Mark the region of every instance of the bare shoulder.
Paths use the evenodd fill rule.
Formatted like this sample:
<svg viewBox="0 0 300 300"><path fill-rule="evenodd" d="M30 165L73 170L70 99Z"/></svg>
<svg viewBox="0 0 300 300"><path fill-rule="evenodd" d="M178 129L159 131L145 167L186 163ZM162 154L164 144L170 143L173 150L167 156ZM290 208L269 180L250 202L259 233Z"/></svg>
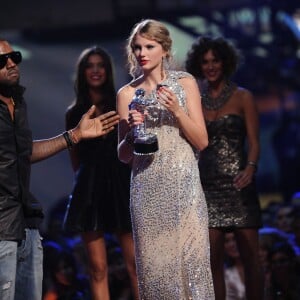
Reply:
<svg viewBox="0 0 300 300"><path fill-rule="evenodd" d="M130 84L125 84L127 85L122 86L117 92L118 97L126 97L126 95L129 95L132 90L132 86L131 88Z"/></svg>
<svg viewBox="0 0 300 300"><path fill-rule="evenodd" d="M257 112L257 106L253 95L252 92L242 87L238 87L236 93L236 100L239 104L244 112L249 112L249 111L253 112Z"/></svg>
<svg viewBox="0 0 300 300"><path fill-rule="evenodd" d="M243 87L238 86L236 92L236 96L242 101L247 103L248 102L253 102L254 98L253 100L253 95L251 91Z"/></svg>
<svg viewBox="0 0 300 300"><path fill-rule="evenodd" d="M194 87L198 86L197 83L197 82L193 76L189 74L190 76L183 77L179 79L180 84L186 89L194 88Z"/></svg>
<svg viewBox="0 0 300 300"><path fill-rule="evenodd" d="M188 83L195 82L195 79L193 75L187 72L185 72L181 71L183 72L177 72L179 73L178 77L179 77L179 81L182 82L186 82ZM180 74L182 76L179 76Z"/></svg>
<svg viewBox="0 0 300 300"><path fill-rule="evenodd" d="M123 86L118 90L117 95L119 97L128 97L132 98L133 95L136 88L139 84L139 79L135 80L134 80Z"/></svg>

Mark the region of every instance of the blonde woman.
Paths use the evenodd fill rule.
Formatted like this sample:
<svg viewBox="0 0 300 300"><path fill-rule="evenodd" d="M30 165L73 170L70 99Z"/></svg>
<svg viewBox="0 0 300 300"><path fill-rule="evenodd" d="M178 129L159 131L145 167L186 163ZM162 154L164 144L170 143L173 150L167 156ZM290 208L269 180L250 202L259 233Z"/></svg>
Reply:
<svg viewBox="0 0 300 300"><path fill-rule="evenodd" d="M117 109L121 118L119 129L119 158L132 166L131 197L130 203L136 254L136 260L140 299L196 299L214 299L213 288L209 258L208 217L204 195L201 187L197 163L197 151L205 148L208 142L206 129L202 114L199 91L196 82L192 76L185 72L167 70L171 57L172 42L168 29L163 24L155 20L144 20L134 26L128 40L127 50L130 69L133 80L117 92ZM134 150L134 129L145 121L148 132L158 137L158 151L147 155L135 155ZM145 115L136 109L128 109L132 99L138 96L138 91L144 91L143 101L150 104Z"/></svg>

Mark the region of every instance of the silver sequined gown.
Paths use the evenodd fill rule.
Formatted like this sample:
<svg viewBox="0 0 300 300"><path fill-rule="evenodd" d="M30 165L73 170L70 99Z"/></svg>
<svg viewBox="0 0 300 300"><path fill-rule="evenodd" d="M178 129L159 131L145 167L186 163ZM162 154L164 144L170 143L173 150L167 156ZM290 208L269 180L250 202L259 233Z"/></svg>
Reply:
<svg viewBox="0 0 300 300"><path fill-rule="evenodd" d="M152 155L134 157L132 173L131 196L131 212L136 252L137 271L139 284L140 299L147 300L182 300L186 299L203 300L214 299L213 288L209 257L208 220L206 204L200 181L197 163L197 155L181 133L176 120L170 112L158 103L148 109L149 115L147 122L148 131L157 133L159 146L159 151ZM185 94L177 79L191 75L184 72L169 72L165 82L176 94L181 105L186 110ZM154 91L149 97L155 97Z"/></svg>

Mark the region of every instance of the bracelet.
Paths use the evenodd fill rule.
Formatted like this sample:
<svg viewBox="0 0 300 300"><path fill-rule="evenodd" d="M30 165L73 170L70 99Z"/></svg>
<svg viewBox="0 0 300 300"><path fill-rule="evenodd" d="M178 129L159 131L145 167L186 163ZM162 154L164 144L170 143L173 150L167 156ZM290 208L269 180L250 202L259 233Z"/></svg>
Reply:
<svg viewBox="0 0 300 300"><path fill-rule="evenodd" d="M75 134L73 129L69 131L68 132L72 141L73 145L78 143L79 142L78 138Z"/></svg>
<svg viewBox="0 0 300 300"><path fill-rule="evenodd" d="M248 165L252 166L252 167L256 169L254 170L257 170L257 166L256 162L252 161L248 161L247 164Z"/></svg>
<svg viewBox="0 0 300 300"><path fill-rule="evenodd" d="M132 131L129 131L125 136L124 141L129 145L133 145L134 143L134 137Z"/></svg>
<svg viewBox="0 0 300 300"><path fill-rule="evenodd" d="M69 149L71 149L72 148L74 144L70 136L68 131L66 131L62 134L66 142L68 150Z"/></svg>

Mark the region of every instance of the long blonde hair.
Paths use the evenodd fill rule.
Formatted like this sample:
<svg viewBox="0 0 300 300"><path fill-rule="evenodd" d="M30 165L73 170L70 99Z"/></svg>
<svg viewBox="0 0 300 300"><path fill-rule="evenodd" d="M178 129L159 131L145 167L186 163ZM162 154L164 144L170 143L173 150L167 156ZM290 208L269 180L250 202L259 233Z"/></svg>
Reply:
<svg viewBox="0 0 300 300"><path fill-rule="evenodd" d="M134 54L133 51L134 43L136 35L138 34L150 40L153 40L160 44L166 53L166 57L165 58L167 63L169 63L172 57L171 51L172 45L172 40L169 31L166 26L162 23L158 21L151 19L146 19L138 23L134 26L128 39L126 49L127 53L127 57L129 69L129 73L134 77L140 74L140 69Z"/></svg>

